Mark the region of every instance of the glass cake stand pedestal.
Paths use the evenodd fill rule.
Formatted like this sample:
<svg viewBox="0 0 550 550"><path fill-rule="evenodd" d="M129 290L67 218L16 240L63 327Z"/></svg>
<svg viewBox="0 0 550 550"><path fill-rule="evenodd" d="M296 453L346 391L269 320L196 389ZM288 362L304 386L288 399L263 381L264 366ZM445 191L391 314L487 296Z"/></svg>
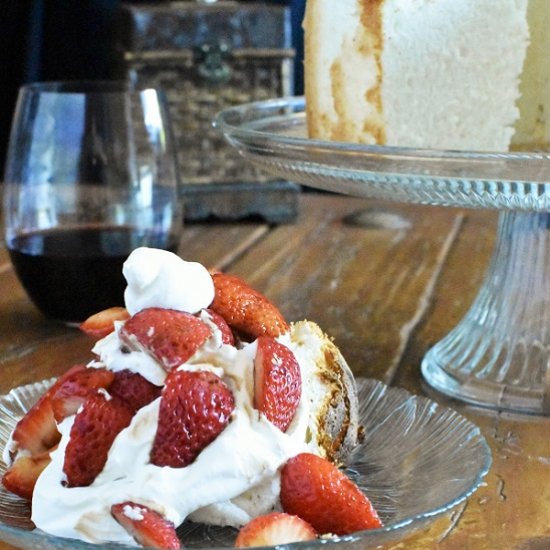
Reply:
<svg viewBox="0 0 550 550"><path fill-rule="evenodd" d="M274 175L312 187L355 196L431 205L500 209L497 241L491 263L478 295L465 317L449 334L428 351L421 364L422 375L432 387L446 395L476 405L515 412L550 415L550 153L493 153L459 152L359 145L307 139L304 98L296 97L254 103L227 109L216 117L215 124L246 159Z"/></svg>

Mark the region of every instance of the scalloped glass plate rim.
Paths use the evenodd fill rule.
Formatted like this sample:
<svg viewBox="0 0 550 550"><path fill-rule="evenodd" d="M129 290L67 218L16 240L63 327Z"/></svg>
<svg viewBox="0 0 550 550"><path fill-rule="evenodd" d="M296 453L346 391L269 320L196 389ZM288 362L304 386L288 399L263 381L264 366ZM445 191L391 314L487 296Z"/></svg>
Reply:
<svg viewBox="0 0 550 550"><path fill-rule="evenodd" d="M386 401L389 396L398 397L401 405L407 402L426 403L437 409L447 411L453 418L462 420L471 430L469 439L475 436L479 449L481 464L477 473L470 481L468 489L452 497L447 503L436 508L406 518L378 529L363 531L344 536L322 539L311 542L301 542L276 546L276 548L293 548L300 549L321 547L327 545L359 542L376 544L380 542L392 540L408 534L407 527L420 527L436 517L454 508L473 494L480 485L491 466L492 461L490 448L477 426L456 411L420 395L415 395L402 388L388 386L378 380L365 378L357 378L359 389L367 392L368 397L379 391L384 392ZM116 543L96 544L75 539L71 539L54 536L37 529L28 530L3 523L0 515L0 540L15 544L27 544L24 548L31 547L27 545L33 543L37 545L50 544L52 548L92 549L96 548L131 549L137 547ZM56 378L16 387L7 394L0 396L0 406L6 413L6 404L15 403L21 405L20 392L29 392L37 398ZM0 445L4 447L5 441L0 433ZM0 424L6 424L6 419L0 416ZM213 550L228 548L228 547L207 547Z"/></svg>

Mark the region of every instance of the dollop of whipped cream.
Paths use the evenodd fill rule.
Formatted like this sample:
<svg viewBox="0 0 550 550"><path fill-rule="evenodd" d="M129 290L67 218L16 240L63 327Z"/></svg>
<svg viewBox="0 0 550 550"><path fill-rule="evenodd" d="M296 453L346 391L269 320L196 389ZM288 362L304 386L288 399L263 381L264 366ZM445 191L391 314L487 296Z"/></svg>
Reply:
<svg viewBox="0 0 550 550"><path fill-rule="evenodd" d="M113 443L103 470L89 487L64 487L63 461L74 416L65 419L58 427L62 435L59 446L52 454L52 461L41 474L35 486L32 505L32 519L37 527L50 534L97 543L109 541L134 544L130 536L111 516L110 506L128 500L155 509L177 526L187 518L211 524L241 526L254 517L277 508L279 503L280 469L288 459L301 452L316 452L311 439L310 413L315 394L308 395L308 381L314 378L315 365L298 350L296 355L302 370L302 399L289 429L284 433L269 422L253 405L253 365L257 347L255 342L236 347L222 343L222 333L204 310L199 315L212 329L212 337L179 369L211 371L221 377L234 394L235 406L230 422L217 438L204 449L193 463L183 468L160 467L150 463L149 457L155 436L161 397L139 410L128 427L121 431ZM156 306L194 311L208 306L212 300L208 272L167 253L149 249L137 249L124 265L129 288L126 298L130 311ZM114 370L131 369L158 385L163 384L166 373L145 351L121 346L118 334L123 323L119 323L114 332L96 344L93 351L98 356L88 367L105 367ZM293 344L288 333L278 339L292 349Z"/></svg>
<svg viewBox="0 0 550 550"><path fill-rule="evenodd" d="M211 275L201 263L185 261L170 251L141 247L134 250L128 257L123 266L123 274L127 282L124 298L127 311L132 315L145 308L154 307L169 308L184 311L190 313L196 313L210 305L214 297L214 285Z"/></svg>

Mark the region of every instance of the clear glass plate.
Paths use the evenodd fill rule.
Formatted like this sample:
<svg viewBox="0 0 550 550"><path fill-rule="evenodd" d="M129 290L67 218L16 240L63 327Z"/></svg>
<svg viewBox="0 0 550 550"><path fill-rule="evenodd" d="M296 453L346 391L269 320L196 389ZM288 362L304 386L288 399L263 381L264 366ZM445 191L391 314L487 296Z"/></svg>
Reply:
<svg viewBox="0 0 550 550"><path fill-rule="evenodd" d="M366 493L374 504L385 524L384 528L358 533L331 541L285 545L289 549L319 548L324 545L336 544L338 548L364 550L386 541L400 538L423 526L436 516L450 510L463 501L475 491L490 468L491 456L489 448L478 428L455 411L423 397L412 395L402 389L390 387L372 379L357 379L361 421L365 429L365 440L353 453L347 472ZM50 536L35 529L30 519L30 507L26 502L0 488L0 539L24 549L92 549L98 546L78 541ZM0 399L0 447L3 448L16 422L52 382L51 380L16 388ZM226 548L232 545L237 531L227 528L210 528L200 525L187 523L177 530L186 548ZM101 548L136 548L111 543ZM0 476L5 470L3 463L0 468Z"/></svg>
<svg viewBox="0 0 550 550"><path fill-rule="evenodd" d="M309 186L350 195L424 204L538 211L550 211L550 154L544 152L490 153L416 149L397 147L357 145L346 143L308 140L304 97L292 97L252 103L230 108L217 115L215 124L244 157L261 168L277 176Z"/></svg>

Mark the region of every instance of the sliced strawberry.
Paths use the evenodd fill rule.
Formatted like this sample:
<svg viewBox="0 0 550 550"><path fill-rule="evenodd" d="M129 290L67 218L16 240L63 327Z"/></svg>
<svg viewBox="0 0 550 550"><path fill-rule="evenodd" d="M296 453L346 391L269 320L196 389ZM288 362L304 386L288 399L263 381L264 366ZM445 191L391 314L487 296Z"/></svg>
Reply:
<svg viewBox="0 0 550 550"><path fill-rule="evenodd" d="M182 548L180 541L177 536L174 525L163 517L158 513L145 506L126 501L122 503L116 504L111 507L111 512L113 516L122 527L142 546L170 550L176 550Z"/></svg>
<svg viewBox="0 0 550 550"><path fill-rule="evenodd" d="M12 439L18 449L23 449L28 451L33 455L38 455L51 448L59 441L60 435L57 429L51 402L51 397L64 382L68 378L69 378L76 372L87 368L83 365L76 365L72 367L53 384L27 412L23 418L17 424L12 434Z"/></svg>
<svg viewBox="0 0 550 550"><path fill-rule="evenodd" d="M7 469L2 478L2 483L7 490L28 500L31 500L35 485L38 478L41 473L50 462L49 450L35 456L21 456Z"/></svg>
<svg viewBox="0 0 550 550"><path fill-rule="evenodd" d="M88 317L85 321L81 323L79 327L83 332L96 339L102 338L114 331L114 321L126 321L130 316L126 309L122 307L113 307L101 311Z"/></svg>
<svg viewBox="0 0 550 550"><path fill-rule="evenodd" d="M121 338L131 345L134 338L159 361L167 371L186 362L211 335L211 328L200 319L188 313L176 310L157 308L148 308L137 313L128 320L120 331Z"/></svg>
<svg viewBox="0 0 550 550"><path fill-rule="evenodd" d="M309 453L304 453L291 458L282 469L280 499L284 512L297 515L312 525L319 534L331 533L339 535L345 535L356 531L381 527L382 523L370 501L352 481L332 463L325 459Z"/></svg>
<svg viewBox="0 0 550 550"><path fill-rule="evenodd" d="M14 430L12 437L18 449L23 449L28 451L33 455L39 454L54 446L60 440L60 435L57 429L53 413L50 396L46 393L26 414L19 422Z"/></svg>
<svg viewBox="0 0 550 550"><path fill-rule="evenodd" d="M228 423L234 407L234 398L232 392L218 376L209 372L193 372L181 370L174 370L168 376L162 393L157 430L151 452L151 462L159 466L183 467L193 462L202 450L222 432Z"/></svg>
<svg viewBox="0 0 550 550"><path fill-rule="evenodd" d="M132 411L136 411L148 404L160 396L161 388L151 383L138 373L133 372L129 370L122 370L114 374L114 381L109 387L109 391L110 395L120 398Z"/></svg>
<svg viewBox="0 0 550 550"><path fill-rule="evenodd" d="M66 448L63 470L67 479L67 487L89 486L102 470L105 464L109 450L118 433L130 423L133 413L119 398L107 396L104 392L98 391L86 399L82 409L76 416L70 432L70 439Z"/></svg>
<svg viewBox="0 0 550 550"><path fill-rule="evenodd" d="M87 368L80 369L66 376L63 381L56 390L51 397L52 410L56 421L60 422L65 418L76 413L79 408L84 402L88 396L100 388L107 388L115 378L115 374L104 368Z"/></svg>
<svg viewBox="0 0 550 550"><path fill-rule="evenodd" d="M236 276L223 273L214 273L213 278L215 289L215 296L210 308L224 318L232 329L245 339L253 340L262 335L276 337L288 331L289 325L275 305L265 296L252 288L244 281Z"/></svg>
<svg viewBox="0 0 550 550"><path fill-rule="evenodd" d="M317 538L316 532L306 521L296 516L284 513L274 512L269 514L257 517L241 528L235 542L235 548L242 548L272 546L296 542L313 540Z"/></svg>
<svg viewBox="0 0 550 550"><path fill-rule="evenodd" d="M257 340L257 350L254 362L254 406L267 417L267 419L285 433L293 419L301 397L301 374L299 365L292 351L287 347L268 336L260 336Z"/></svg>
<svg viewBox="0 0 550 550"><path fill-rule="evenodd" d="M222 342L225 344L234 345L235 341L233 333L230 327L222 316L210 309L205 310L210 317L213 323L218 327L221 332L222 336Z"/></svg>

